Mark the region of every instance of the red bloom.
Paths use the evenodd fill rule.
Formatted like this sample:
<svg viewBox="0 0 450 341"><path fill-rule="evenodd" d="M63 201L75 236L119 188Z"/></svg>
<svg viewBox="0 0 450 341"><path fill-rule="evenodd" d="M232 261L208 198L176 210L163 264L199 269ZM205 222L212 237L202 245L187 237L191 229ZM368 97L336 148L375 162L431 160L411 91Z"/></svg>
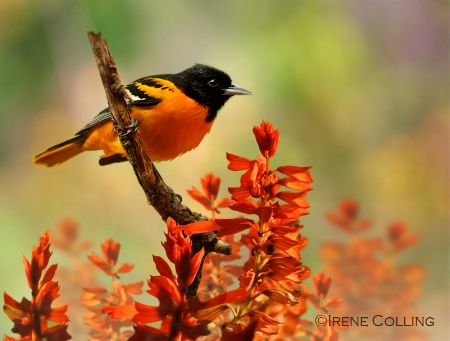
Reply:
<svg viewBox="0 0 450 341"><path fill-rule="evenodd" d="M271 124L267 122L262 121L261 125L253 127L253 132L262 155L266 158L270 158L274 156L278 145L279 133L278 129L274 130Z"/></svg>
<svg viewBox="0 0 450 341"><path fill-rule="evenodd" d="M170 217L167 221L168 233L164 233L167 240L163 243L168 259L175 265L176 277L173 273L168 263L162 258L157 256L153 258L160 276L151 276L148 283L150 289L146 292L157 298L160 306L150 306L137 302L133 306L129 305L114 307L105 307L102 311L108 313L113 319L132 318L134 323L135 333L129 340L140 340L144 339L159 340L195 340L199 337L209 334L207 324L229 309L228 303L234 302L245 299L247 293L240 290L224 294L205 302L200 302L195 298L187 301L185 294L187 286L191 284L198 270L204 255L204 249L192 256L190 237L184 237L180 229ZM152 322L162 321L159 329L146 325Z"/></svg>
<svg viewBox="0 0 450 341"><path fill-rule="evenodd" d="M359 216L359 205L357 202L350 199L346 199L341 201L338 207L338 211L329 213L327 217L333 224L348 232L353 233L357 233L361 231L365 230L371 227L371 222L367 220L360 220L358 216Z"/></svg>
<svg viewBox="0 0 450 341"><path fill-rule="evenodd" d="M231 204L231 200L227 198L223 198L216 203L218 192L220 185L220 178L215 176L211 173L207 173L201 180L202 189L204 190L202 194L197 188L193 187L188 191L189 195L202 205L208 210L214 213L219 213L218 208L223 208L227 207Z"/></svg>
<svg viewBox="0 0 450 341"><path fill-rule="evenodd" d="M408 230L408 226L403 222L394 222L388 226L388 236L391 243L393 247L393 251L397 252L409 247L417 242L419 238L417 235L410 234Z"/></svg>
<svg viewBox="0 0 450 341"><path fill-rule="evenodd" d="M250 197L259 198L261 194L261 189L262 185L261 178L265 171L266 167L266 160L262 158L258 158L249 162L247 170L241 177L241 186L237 188L229 188L229 191L233 199L239 202L243 201ZM234 162L235 156L228 154L231 158L230 165Z"/></svg>
<svg viewBox="0 0 450 341"><path fill-rule="evenodd" d="M115 242L110 238L100 245L101 247L103 258L102 258L93 252L88 258L92 263L103 271L106 275L110 276L114 276L118 279L118 273L125 273L129 272L133 269L134 265L130 263L125 263L121 264L115 269L119 254L120 250L120 243Z"/></svg>
<svg viewBox="0 0 450 341"><path fill-rule="evenodd" d="M23 298L20 303L4 292L4 311L9 318L14 322L14 327L12 331L20 335L21 339L40 340L46 339L51 340L68 340L72 338L67 332L67 325L68 319L66 315L67 305L56 308L51 307L54 300L59 297L59 286L57 282L52 281L56 271L57 264L52 265L46 270L48 264L51 256L49 238L49 232L47 231L40 237L39 244L32 249L31 263L24 257L25 270L29 286L32 291L32 301Z"/></svg>
<svg viewBox="0 0 450 341"><path fill-rule="evenodd" d="M312 281L315 295L321 300L325 298L327 296L328 292L331 282L331 277L326 276L324 273L321 272L312 278Z"/></svg>
<svg viewBox="0 0 450 341"><path fill-rule="evenodd" d="M192 257L190 237L184 237L182 231L178 229L175 221L169 217L167 221L167 227L169 232L166 234L166 241L162 244L166 251L167 258L175 265L175 267L178 277L178 281L183 290L186 290L188 286L192 283L199 268L204 254L204 248L193 256Z"/></svg>

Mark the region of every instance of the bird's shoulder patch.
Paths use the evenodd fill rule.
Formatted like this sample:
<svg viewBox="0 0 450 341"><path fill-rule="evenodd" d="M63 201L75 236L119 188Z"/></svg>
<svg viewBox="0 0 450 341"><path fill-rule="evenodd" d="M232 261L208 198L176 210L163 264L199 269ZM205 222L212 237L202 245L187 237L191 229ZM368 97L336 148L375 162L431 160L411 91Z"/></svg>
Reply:
<svg viewBox="0 0 450 341"><path fill-rule="evenodd" d="M155 106L163 100L161 98L155 97L154 92L147 90L150 88L159 89L163 87L163 85L158 83L152 78L143 78L132 83L126 86L126 90L132 102L127 103L131 106L135 106L146 107Z"/></svg>

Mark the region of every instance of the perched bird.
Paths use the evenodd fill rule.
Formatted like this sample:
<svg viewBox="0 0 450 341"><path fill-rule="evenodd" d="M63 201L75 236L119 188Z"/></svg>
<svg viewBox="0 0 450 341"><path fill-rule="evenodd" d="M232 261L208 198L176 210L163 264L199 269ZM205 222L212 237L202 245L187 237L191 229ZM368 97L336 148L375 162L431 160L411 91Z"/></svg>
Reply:
<svg viewBox="0 0 450 341"><path fill-rule="evenodd" d="M128 104L132 118L138 125L138 130L147 153L152 161L163 161L170 160L197 147L204 137L210 130L219 110L231 96L251 94L251 92L233 83L228 75L224 72L206 65L197 64L177 74L162 74L139 79L125 87L126 91L129 96ZM50 167L60 164L85 151L103 150L104 154L100 157L99 164L104 165L128 160L113 126L110 110L106 108L72 138L50 148L34 157L34 163Z"/></svg>

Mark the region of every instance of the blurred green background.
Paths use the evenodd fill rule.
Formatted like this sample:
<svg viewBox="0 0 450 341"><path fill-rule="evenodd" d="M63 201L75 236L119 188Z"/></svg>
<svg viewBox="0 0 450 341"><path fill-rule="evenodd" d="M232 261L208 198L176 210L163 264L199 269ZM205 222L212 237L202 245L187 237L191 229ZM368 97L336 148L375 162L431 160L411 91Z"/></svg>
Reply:
<svg viewBox="0 0 450 341"><path fill-rule="evenodd" d="M322 267L318 249L321 244L342 238L342 234L328 226L324 216L343 198L350 197L360 202L364 217L373 218L377 227L375 234L384 234L384 228L391 221L404 220L422 241L402 256L401 262L421 264L426 267L427 275L419 308L425 316L435 316L436 325L426 330L437 341L448 332L449 274L448 43L448 3L443 1L400 0L286 1L153 1L81 0L65 1L1 0L0 5L0 208L1 288L17 299L30 296L22 267L21 255L30 256L31 248L45 229L53 231L63 218L73 218L80 224L80 240L92 240L98 253L99 243L110 237L122 243L121 262L135 262L135 272L122 276L125 282L141 280L155 272L151 259L151 254L162 254L163 223L148 205L129 164L98 167L98 153L86 153L61 166L49 169L32 165L31 156L50 146L69 138L105 106L106 100L86 32L92 30L101 32L108 42L123 81L128 82L150 74L178 72L198 62L215 66L227 72L236 83L251 90L254 95L233 98L220 112L212 131L199 148L173 161L156 165L166 181L192 209L205 213L184 191L192 186L199 186L199 178L210 171L222 178L222 197L227 194L226 187L238 185L238 175L226 170L225 151L254 158L258 152L251 129L263 119L271 121L280 131L279 151L273 165L313 165L314 191L309 194L310 214L302 220L310 243L303 254L304 262L316 272ZM80 340L82 331L80 313L72 313L69 332ZM0 317L0 332L10 334L12 324L3 313ZM72 261L56 250L52 260L68 268Z"/></svg>

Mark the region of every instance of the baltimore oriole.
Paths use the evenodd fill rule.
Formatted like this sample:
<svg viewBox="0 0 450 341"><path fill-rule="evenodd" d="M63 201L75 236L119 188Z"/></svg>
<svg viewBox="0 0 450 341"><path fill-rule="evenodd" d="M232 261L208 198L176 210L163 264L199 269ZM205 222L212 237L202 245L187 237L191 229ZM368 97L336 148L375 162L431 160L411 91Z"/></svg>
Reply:
<svg viewBox="0 0 450 341"><path fill-rule="evenodd" d="M130 109L131 117L138 121L138 130L147 153L152 161L163 161L170 160L197 147L204 137L210 130L218 111L232 95L252 94L251 92L233 83L228 75L222 71L206 65L197 64L177 74L164 74L146 77L139 79L125 87L126 91L130 98L128 102ZM114 129L110 111L106 108L72 138L54 146L35 156L33 160L36 164L44 165L49 167L60 164L85 151L103 150L105 154L100 157L99 164L104 165L127 160L122 146Z"/></svg>

